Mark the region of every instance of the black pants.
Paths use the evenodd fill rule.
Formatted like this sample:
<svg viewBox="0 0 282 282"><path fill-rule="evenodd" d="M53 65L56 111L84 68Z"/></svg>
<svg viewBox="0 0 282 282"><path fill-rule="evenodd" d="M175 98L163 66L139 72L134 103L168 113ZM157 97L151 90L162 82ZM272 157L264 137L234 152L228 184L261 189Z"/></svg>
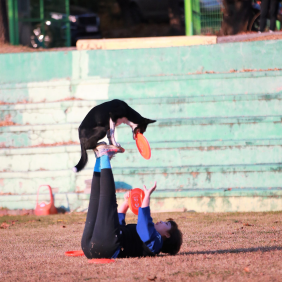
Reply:
<svg viewBox="0 0 282 282"><path fill-rule="evenodd" d="M270 30L274 31L276 27L276 22L279 5L279 0L262 0L261 3L261 8L260 27L260 31L263 32L266 26L266 22L268 13L269 11L270 21Z"/></svg>
<svg viewBox="0 0 282 282"><path fill-rule="evenodd" d="M91 192L88 212L81 243L82 249L85 255L88 259L95 258L111 258L119 246L119 224L116 199L114 179L111 169L102 169L101 172L94 172L91 186Z"/></svg>

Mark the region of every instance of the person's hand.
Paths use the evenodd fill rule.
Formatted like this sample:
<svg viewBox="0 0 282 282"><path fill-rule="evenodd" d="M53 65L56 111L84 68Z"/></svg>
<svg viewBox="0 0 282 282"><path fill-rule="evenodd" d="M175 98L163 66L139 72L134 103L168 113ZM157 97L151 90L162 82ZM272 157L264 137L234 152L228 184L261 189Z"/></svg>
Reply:
<svg viewBox="0 0 282 282"><path fill-rule="evenodd" d="M149 189L147 189L145 185L143 185L144 189L145 197L150 197L150 196L155 190L157 186L157 182L155 180L154 186Z"/></svg>
<svg viewBox="0 0 282 282"><path fill-rule="evenodd" d="M155 180L154 186L149 189L147 189L145 185L143 185L144 187L144 191L145 195L141 206L143 208L148 207L150 203L150 196L155 190L157 186L157 182Z"/></svg>
<svg viewBox="0 0 282 282"><path fill-rule="evenodd" d="M127 211L129 207L128 201L130 193L129 191L125 193L124 196L124 202L121 204L122 205L118 207L118 213L124 213L124 215Z"/></svg>
<svg viewBox="0 0 282 282"><path fill-rule="evenodd" d="M130 192L129 191L125 193L124 196L124 200L123 204L125 207L129 207L129 205L128 201L130 196Z"/></svg>
<svg viewBox="0 0 282 282"><path fill-rule="evenodd" d="M130 196L130 192L129 191L124 194L124 198L125 202L128 202L128 200Z"/></svg>

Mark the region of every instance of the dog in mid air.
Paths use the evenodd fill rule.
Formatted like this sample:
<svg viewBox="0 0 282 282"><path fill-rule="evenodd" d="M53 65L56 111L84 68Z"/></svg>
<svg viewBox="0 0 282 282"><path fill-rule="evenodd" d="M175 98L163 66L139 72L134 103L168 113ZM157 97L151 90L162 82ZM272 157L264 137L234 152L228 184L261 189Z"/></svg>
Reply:
<svg viewBox="0 0 282 282"><path fill-rule="evenodd" d="M156 120L153 120L142 117L141 115L129 106L123 101L116 99L111 101L103 103L91 109L84 119L80 125L78 129L80 142L81 146L81 157L78 163L73 169L74 172L78 172L82 170L87 163L88 159L87 152L86 150L91 149L95 149L99 140L103 138L107 135L110 144L114 145L119 147L121 145L116 142L114 134L115 132L115 128L122 123L129 125L132 129L133 134L133 138L135 141L136 133L145 133L148 124L156 122Z"/></svg>

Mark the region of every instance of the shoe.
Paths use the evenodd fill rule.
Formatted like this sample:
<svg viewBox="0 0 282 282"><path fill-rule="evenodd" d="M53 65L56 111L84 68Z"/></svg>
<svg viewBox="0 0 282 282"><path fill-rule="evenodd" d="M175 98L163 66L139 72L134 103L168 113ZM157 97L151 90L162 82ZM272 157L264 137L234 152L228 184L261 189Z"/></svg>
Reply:
<svg viewBox="0 0 282 282"><path fill-rule="evenodd" d="M119 147L112 145L108 145L104 142L100 142L102 143L98 143L97 147L93 150L95 154L96 158L98 158L104 155L108 155L110 159L117 153L124 153L125 151L125 149L121 147Z"/></svg>
<svg viewBox="0 0 282 282"><path fill-rule="evenodd" d="M274 33L274 31L273 30L269 30L269 33Z"/></svg>

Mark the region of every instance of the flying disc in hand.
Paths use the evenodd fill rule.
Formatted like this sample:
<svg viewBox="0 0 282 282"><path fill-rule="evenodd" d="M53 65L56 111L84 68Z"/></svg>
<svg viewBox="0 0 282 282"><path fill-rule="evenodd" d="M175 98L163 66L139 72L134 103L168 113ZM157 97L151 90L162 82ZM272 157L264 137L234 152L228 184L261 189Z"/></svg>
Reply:
<svg viewBox="0 0 282 282"><path fill-rule="evenodd" d="M151 151L149 143L145 137L141 133L137 133L135 141L136 141L136 145L140 153L143 157L143 158L147 159L147 160L151 158Z"/></svg>
<svg viewBox="0 0 282 282"><path fill-rule="evenodd" d="M129 207L134 214L138 215L138 211L139 207L141 207L143 199L144 199L145 195L144 191L142 189L138 188L135 188L131 190L130 193L128 200Z"/></svg>

